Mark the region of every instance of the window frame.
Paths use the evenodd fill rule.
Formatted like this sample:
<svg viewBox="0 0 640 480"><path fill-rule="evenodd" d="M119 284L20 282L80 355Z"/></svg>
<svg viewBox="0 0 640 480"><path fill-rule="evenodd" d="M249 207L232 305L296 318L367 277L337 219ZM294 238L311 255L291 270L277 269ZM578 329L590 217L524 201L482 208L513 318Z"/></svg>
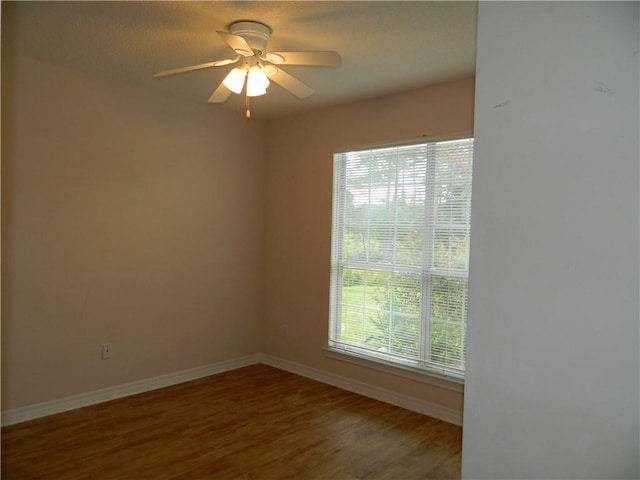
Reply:
<svg viewBox="0 0 640 480"><path fill-rule="evenodd" d="M372 368L413 378L431 377L430 383L456 390L464 385L464 372L444 366L434 365L429 359L431 344L431 328L430 299L421 299L419 317L419 360L403 359L395 355L360 347L335 340L340 338L339 329L342 323L339 314L343 305L342 298L343 275L344 269L360 265L369 271L377 269L374 262L350 262L347 266L340 255L344 251L345 209L338 207L344 206L347 189L346 161L338 165L344 171L338 172L337 156L360 151L374 151L379 149L416 146L424 145L426 150L435 147L437 143L461 140L470 140L473 149L474 139L472 134L465 133L443 137L425 137L412 141L354 148L346 148L334 153L334 163L332 205L332 226L330 302L328 341L325 353L328 357L347 361ZM421 296L431 296L433 278L437 277L451 279L457 277L465 280L465 310L464 339L465 343L467 326L469 265L467 260L466 270L455 275L437 275L437 268L431 266L425 255L420 266L402 267L402 270L419 275ZM428 230L436 228L435 219L430 224L425 220L422 232L427 235ZM393 274L398 271L395 265L390 268L380 270ZM467 233L470 237L470 209ZM433 255L433 247L428 254ZM335 229L339 229L340 233L336 234ZM471 166L471 180L473 175ZM446 323L453 321L446 319ZM473 162L473 150L471 156Z"/></svg>

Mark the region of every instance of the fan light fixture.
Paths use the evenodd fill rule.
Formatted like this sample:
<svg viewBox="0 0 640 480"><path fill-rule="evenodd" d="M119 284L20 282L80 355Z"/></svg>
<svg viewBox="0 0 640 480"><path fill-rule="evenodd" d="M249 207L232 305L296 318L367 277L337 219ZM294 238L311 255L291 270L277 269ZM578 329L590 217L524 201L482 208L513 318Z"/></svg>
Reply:
<svg viewBox="0 0 640 480"><path fill-rule="evenodd" d="M216 31L238 57L220 60L157 72L153 77L160 78L216 67L220 67L235 64L235 68L231 70L209 98L209 103L225 103L232 93L239 94L245 89L246 118L250 118L249 102L251 97L264 95L271 81L275 83L300 99L308 98L315 91L287 72L280 67L291 65L330 67L338 67L342 64L340 55L334 51L303 51L267 52L267 44L272 32L270 27L260 22L249 20L240 20L230 24L227 31Z"/></svg>
<svg viewBox="0 0 640 480"><path fill-rule="evenodd" d="M250 97L260 96L266 94L266 89L270 83L265 73L260 66L255 65L249 68L235 68L230 71L223 81L223 83L228 89L237 94L241 93L245 83L245 78L247 78L246 95Z"/></svg>

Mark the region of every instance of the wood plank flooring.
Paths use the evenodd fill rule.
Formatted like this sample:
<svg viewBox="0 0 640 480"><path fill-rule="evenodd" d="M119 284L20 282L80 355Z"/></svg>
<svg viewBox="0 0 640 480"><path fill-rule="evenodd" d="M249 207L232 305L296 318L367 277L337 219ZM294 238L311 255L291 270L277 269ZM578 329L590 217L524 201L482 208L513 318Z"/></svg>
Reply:
<svg viewBox="0 0 640 480"><path fill-rule="evenodd" d="M3 480L54 479L58 480L223 479L320 479L451 479L460 477L461 428L444 422L264 365L254 365L194 381L2 428L1 474Z"/></svg>

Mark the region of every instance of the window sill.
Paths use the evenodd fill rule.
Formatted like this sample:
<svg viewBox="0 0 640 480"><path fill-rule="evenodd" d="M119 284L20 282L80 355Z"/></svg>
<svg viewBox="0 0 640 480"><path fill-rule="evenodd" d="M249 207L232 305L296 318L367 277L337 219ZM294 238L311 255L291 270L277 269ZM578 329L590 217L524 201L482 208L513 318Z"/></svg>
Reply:
<svg viewBox="0 0 640 480"><path fill-rule="evenodd" d="M456 392L464 392L464 380L454 378L446 377L437 373L414 368L397 365L373 358L360 355L354 352L350 352L329 347L323 349L326 357L350 363L364 367L410 379L416 381L433 385L438 387Z"/></svg>

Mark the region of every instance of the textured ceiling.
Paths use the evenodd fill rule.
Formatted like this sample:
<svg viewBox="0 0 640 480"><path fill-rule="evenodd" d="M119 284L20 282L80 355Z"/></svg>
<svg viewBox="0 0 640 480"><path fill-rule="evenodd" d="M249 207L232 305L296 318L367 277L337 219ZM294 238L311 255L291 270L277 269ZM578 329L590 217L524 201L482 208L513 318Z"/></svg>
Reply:
<svg viewBox="0 0 640 480"><path fill-rule="evenodd" d="M376 1L331 2L315 1L289 2L188 2L184 1L168 2L29 2L2 2L2 53L14 52L50 63L98 75L112 80L155 90L204 104L231 67L219 67L158 80L151 76L158 71L234 57L233 53L215 30L226 30L231 22L241 19L256 20L267 24L274 30L267 50L336 50L342 55L343 66L339 68L289 66L284 69L317 91L312 97L301 101L276 85L269 86L267 95L252 100L252 112L255 118L272 118L317 107L388 94L430 84L472 76L475 72L476 2L398 2ZM240 96L233 94L227 104L209 106L242 111L244 103Z"/></svg>

